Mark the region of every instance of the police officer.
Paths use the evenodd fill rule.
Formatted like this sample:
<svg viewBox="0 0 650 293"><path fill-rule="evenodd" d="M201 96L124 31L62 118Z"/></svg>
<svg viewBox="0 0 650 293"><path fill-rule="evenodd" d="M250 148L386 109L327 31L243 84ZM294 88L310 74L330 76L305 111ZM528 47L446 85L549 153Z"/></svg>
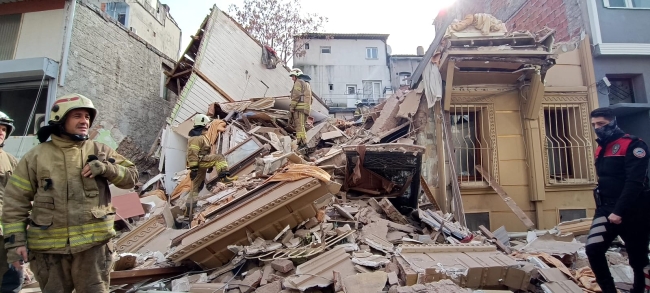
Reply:
<svg viewBox="0 0 650 293"><path fill-rule="evenodd" d="M649 228L648 221L648 199L645 192L647 186L648 148L645 142L633 136L624 133L617 125L616 117L610 108L601 108L591 111L591 121L597 136L598 147L595 153L596 160L595 164L598 177L598 186L594 193L597 206L586 245L586 253L597 281L604 293L617 293L614 282L608 267L608 262L605 254L614 239L619 235L625 243L625 247L629 256L629 262L634 272L634 285L631 293L638 293L643 292L645 286L643 269L648 263Z"/></svg>

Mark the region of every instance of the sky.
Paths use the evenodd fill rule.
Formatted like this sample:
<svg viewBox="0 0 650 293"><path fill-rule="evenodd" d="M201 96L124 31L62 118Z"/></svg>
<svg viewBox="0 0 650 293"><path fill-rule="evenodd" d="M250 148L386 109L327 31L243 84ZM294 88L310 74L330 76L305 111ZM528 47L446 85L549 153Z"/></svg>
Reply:
<svg viewBox="0 0 650 293"><path fill-rule="evenodd" d="M425 51L433 40L435 35L433 21L440 8L450 5L454 0L419 0L387 1L382 5L381 1L371 0L301 0L302 13L316 13L329 19L324 26L323 32L332 33L370 33L389 34L388 43L392 50L391 54L416 54L417 46L423 46ZM181 52L184 51L190 40L190 36L195 33L211 7L215 4L222 10L227 11L231 3L242 7L243 0L161 0L161 3L169 5L171 14L182 30L182 39Z"/></svg>

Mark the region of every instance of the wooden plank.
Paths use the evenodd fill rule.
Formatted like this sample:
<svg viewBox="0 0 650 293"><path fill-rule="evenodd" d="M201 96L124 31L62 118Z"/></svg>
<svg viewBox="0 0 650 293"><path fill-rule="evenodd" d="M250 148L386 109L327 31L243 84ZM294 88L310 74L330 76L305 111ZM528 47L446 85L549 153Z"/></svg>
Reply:
<svg viewBox="0 0 650 293"><path fill-rule="evenodd" d="M235 100L229 96L229 95L213 82L205 75L199 70L197 68L193 68L193 72L195 73L202 79L207 83L221 95L225 98L230 102L235 102Z"/></svg>
<svg viewBox="0 0 650 293"><path fill-rule="evenodd" d="M498 240L494 234L485 227L482 225L480 225L479 228L484 235L489 239L490 239L494 240L497 247L506 253L510 255L511 251L509 247L505 246L505 244Z"/></svg>
<svg viewBox="0 0 650 293"><path fill-rule="evenodd" d="M110 284L113 285L134 284L141 281L149 279L153 281L181 274L189 270L185 267L170 267L168 268L163 268L149 269L137 270L115 271L110 273Z"/></svg>
<svg viewBox="0 0 650 293"><path fill-rule="evenodd" d="M497 193L508 206L517 216L529 230L533 230L535 228L535 224L528 217L517 205L507 194L503 189L495 180L491 178L489 173L484 170L481 165L476 165L475 168L483 177L489 184Z"/></svg>
<svg viewBox="0 0 650 293"><path fill-rule="evenodd" d="M423 189L423 190L429 201L434 207L437 211L442 211L435 198L426 181L422 175L420 177L420 183Z"/></svg>
<svg viewBox="0 0 650 293"><path fill-rule="evenodd" d="M444 103L443 109L446 111L449 111L451 106L452 91L453 87L453 83L455 68L455 60L451 59L448 62L447 70L446 74L445 87L443 103Z"/></svg>

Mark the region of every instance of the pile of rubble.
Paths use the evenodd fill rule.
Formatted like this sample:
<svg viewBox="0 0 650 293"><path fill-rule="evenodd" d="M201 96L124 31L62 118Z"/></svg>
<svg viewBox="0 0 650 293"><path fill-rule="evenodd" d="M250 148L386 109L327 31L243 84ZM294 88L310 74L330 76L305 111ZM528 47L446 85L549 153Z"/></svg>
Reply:
<svg viewBox="0 0 650 293"><path fill-rule="evenodd" d="M288 119L290 113L275 106L283 100L267 98L242 102L213 104L206 113L215 118L209 137L214 144L213 151L225 154L231 174L238 175L239 180L225 184L219 181L209 173L206 186L199 195L198 208L191 219L185 218L183 209L188 198L190 183L187 170L174 174L175 189L165 190L164 173L154 177L134 191L113 189L113 204L117 210L116 264L110 278L113 292L303 292L459 292L486 289L512 291L565 292L599 292L584 253L584 244L576 240L588 232L590 221L586 219L562 224L549 232L507 233L503 227L493 232L481 226L479 231L472 231L455 220L453 214L443 213L420 174L424 148L416 145L412 119L423 97L415 91L396 93L374 108L368 116L356 121L321 119L309 125L307 148L297 148ZM618 283L631 283L631 274L624 255L612 251L610 256ZM178 134L188 133L191 119L175 128Z"/></svg>

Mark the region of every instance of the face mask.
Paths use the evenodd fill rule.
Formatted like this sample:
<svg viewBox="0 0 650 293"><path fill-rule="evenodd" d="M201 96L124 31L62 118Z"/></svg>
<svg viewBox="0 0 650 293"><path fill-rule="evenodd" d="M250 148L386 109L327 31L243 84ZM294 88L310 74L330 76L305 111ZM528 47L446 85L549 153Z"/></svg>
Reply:
<svg viewBox="0 0 650 293"><path fill-rule="evenodd" d="M613 120L608 124L599 128L595 129L595 132L597 136L600 140L605 140L612 136L614 134L619 131L619 129L617 125L616 120Z"/></svg>

